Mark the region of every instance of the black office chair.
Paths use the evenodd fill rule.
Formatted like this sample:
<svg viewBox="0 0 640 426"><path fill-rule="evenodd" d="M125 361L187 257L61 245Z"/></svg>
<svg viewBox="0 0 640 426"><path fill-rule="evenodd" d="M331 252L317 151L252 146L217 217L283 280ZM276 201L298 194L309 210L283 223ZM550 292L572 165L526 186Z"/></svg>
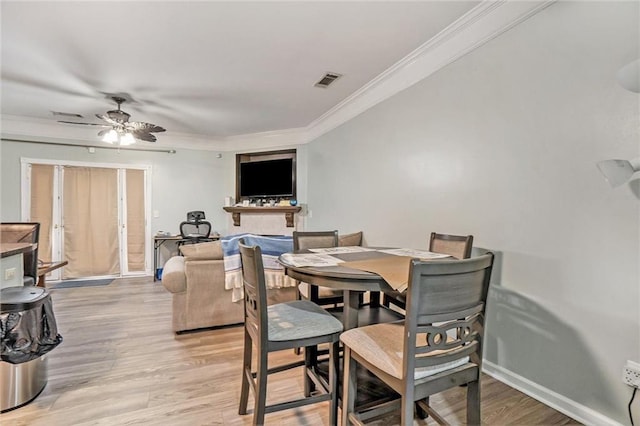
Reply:
<svg viewBox="0 0 640 426"><path fill-rule="evenodd" d="M180 231L182 238L182 240L178 242L178 246L185 244L194 244L202 242L213 241L209 236L211 232L212 226L210 222L204 220L206 214L202 211L192 211L187 213L187 221L183 221L180 225Z"/></svg>
<svg viewBox="0 0 640 426"><path fill-rule="evenodd" d="M33 249L23 254L23 285L35 285L38 280L38 247L40 223L34 222L2 222L0 228L0 241L3 243L29 243L33 244Z"/></svg>
<svg viewBox="0 0 640 426"><path fill-rule="evenodd" d="M202 221L205 219L205 215L204 211L189 211L191 212L187 212L187 221L194 222Z"/></svg>

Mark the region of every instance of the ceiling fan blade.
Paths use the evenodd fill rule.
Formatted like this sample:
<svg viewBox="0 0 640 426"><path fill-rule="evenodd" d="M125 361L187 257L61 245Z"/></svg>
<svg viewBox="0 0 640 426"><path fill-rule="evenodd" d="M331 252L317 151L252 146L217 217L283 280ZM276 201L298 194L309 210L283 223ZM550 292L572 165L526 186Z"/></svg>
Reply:
<svg viewBox="0 0 640 426"><path fill-rule="evenodd" d="M96 117L108 123L112 126L122 126L123 123L117 121L106 115L98 114L96 114Z"/></svg>
<svg viewBox="0 0 640 426"><path fill-rule="evenodd" d="M149 133L142 131L137 130L139 131L133 131L132 133L135 138L143 141L154 142L157 140L155 136Z"/></svg>
<svg viewBox="0 0 640 426"><path fill-rule="evenodd" d="M155 132L162 132L167 131L162 127L158 126L154 124L143 122L130 122L126 125L134 131Z"/></svg>
<svg viewBox="0 0 640 426"><path fill-rule="evenodd" d="M109 127L112 127L104 124L93 123L85 122L79 122L65 121L59 120L56 122L64 124L85 125L88 126Z"/></svg>

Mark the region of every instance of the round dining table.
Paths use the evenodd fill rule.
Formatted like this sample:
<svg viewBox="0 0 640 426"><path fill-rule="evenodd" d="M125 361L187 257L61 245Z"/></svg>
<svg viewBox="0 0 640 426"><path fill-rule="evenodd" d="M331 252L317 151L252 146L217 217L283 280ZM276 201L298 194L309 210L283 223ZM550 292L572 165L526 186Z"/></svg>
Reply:
<svg viewBox="0 0 640 426"><path fill-rule="evenodd" d="M294 279L313 285L322 286L344 291L344 305L341 319L345 330L369 324L399 320L405 318L402 314L384 306L380 305L380 292L392 292L393 288L379 275L374 273L347 267L340 264L333 266L296 266L288 262L286 254L279 256L279 262L285 267L285 274ZM376 250L348 253L335 253L330 255L346 262L369 260L393 255L377 251ZM366 304L360 304L361 296L363 292L370 292L370 302ZM313 253L307 249L292 253L298 254Z"/></svg>

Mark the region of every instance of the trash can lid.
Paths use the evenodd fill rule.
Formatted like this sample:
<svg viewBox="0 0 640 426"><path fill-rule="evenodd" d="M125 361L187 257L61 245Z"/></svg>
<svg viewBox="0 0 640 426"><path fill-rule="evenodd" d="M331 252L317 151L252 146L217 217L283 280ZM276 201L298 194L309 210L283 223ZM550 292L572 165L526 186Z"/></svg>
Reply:
<svg viewBox="0 0 640 426"><path fill-rule="evenodd" d="M8 287L0 290L0 309L2 313L22 311L28 310L39 306L49 295L45 288L29 286L17 286L15 287Z"/></svg>

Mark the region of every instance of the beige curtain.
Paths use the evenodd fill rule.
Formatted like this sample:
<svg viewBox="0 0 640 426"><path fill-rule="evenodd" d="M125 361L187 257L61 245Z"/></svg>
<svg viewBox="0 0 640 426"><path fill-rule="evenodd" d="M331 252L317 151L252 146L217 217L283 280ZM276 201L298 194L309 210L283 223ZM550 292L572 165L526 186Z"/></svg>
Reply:
<svg viewBox="0 0 640 426"><path fill-rule="evenodd" d="M40 222L38 254L38 258L46 263L52 261L52 232L53 210L53 190L54 170L55 166L51 165L31 164L30 218L30 222Z"/></svg>
<svg viewBox="0 0 640 426"><path fill-rule="evenodd" d="M105 275L115 275L120 272L117 185L117 169L64 166L63 201L64 245L65 258L70 264L64 268L63 279Z"/></svg>
<svg viewBox="0 0 640 426"><path fill-rule="evenodd" d="M126 202L127 206L126 219L128 263L128 270L131 272L145 271L145 220L144 187L144 171L140 170L126 169Z"/></svg>

